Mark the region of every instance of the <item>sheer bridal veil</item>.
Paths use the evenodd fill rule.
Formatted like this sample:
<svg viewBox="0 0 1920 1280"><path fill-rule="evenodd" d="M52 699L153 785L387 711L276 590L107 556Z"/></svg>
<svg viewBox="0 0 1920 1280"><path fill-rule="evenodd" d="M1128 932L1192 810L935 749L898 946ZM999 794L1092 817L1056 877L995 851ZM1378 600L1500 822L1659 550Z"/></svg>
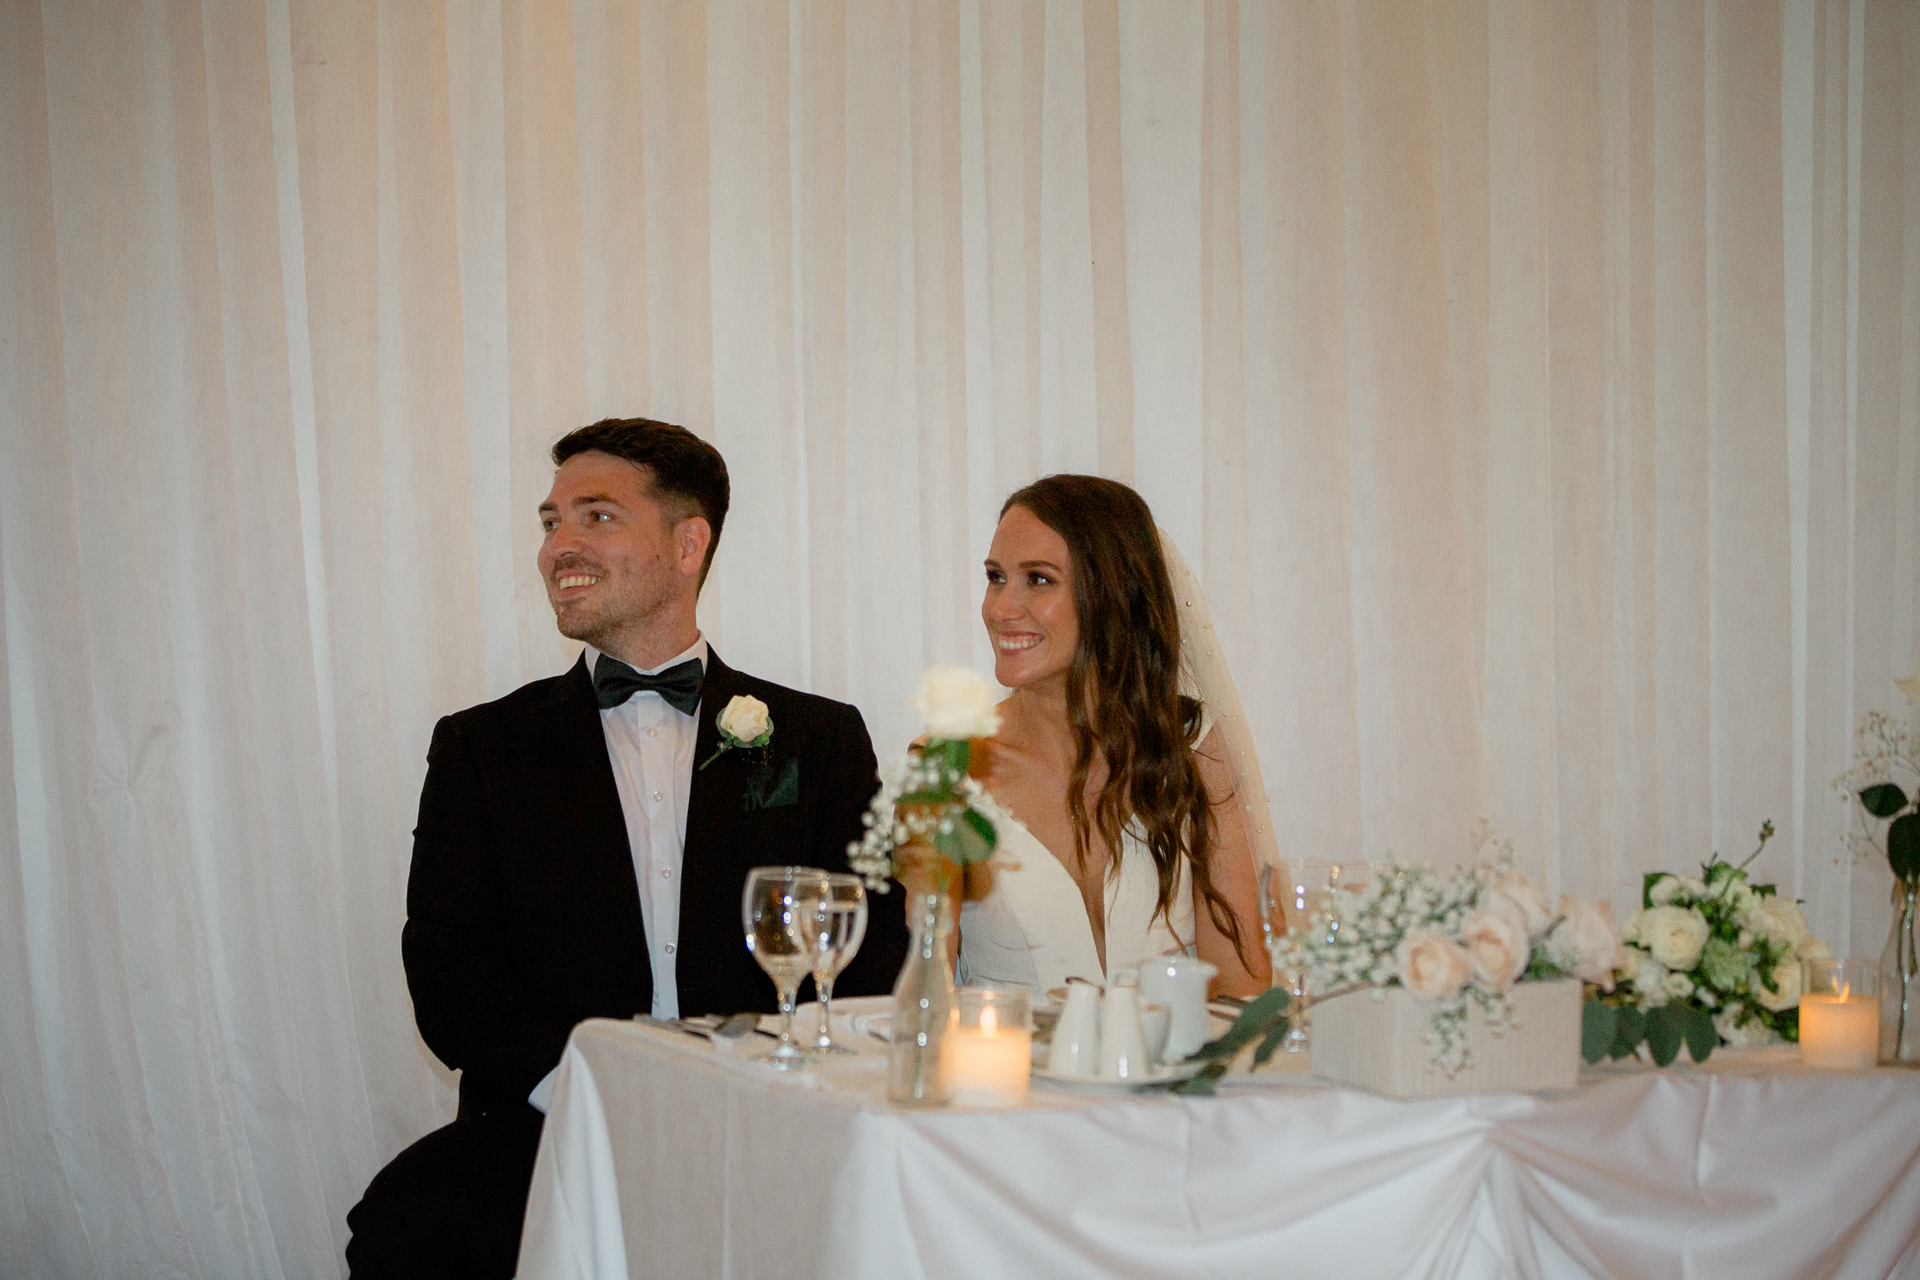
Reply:
<svg viewBox="0 0 1920 1280"><path fill-rule="evenodd" d="M1201 701L1223 756L1231 768L1235 802L1241 808L1256 870L1282 864L1268 799L1248 721L1221 648L1199 581L1169 534L1161 528L1159 538L1179 610L1181 641L1181 691Z"/></svg>

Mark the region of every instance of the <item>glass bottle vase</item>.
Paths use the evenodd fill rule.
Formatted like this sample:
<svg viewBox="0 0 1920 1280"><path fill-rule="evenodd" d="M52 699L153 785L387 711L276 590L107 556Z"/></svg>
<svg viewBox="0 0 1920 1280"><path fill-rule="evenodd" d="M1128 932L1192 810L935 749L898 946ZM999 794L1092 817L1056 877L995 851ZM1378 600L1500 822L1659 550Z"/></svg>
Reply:
<svg viewBox="0 0 1920 1280"><path fill-rule="evenodd" d="M1893 926L1879 965L1880 1009L1880 1062L1887 1065L1920 1066L1920 910L1915 909L1920 882L1895 878L1892 897L1894 912Z"/></svg>
<svg viewBox="0 0 1920 1280"><path fill-rule="evenodd" d="M906 904L910 938L908 954L895 986L889 1050L889 1097L897 1107L943 1107L948 1100L941 1059L943 1042L954 1008L954 980L948 948L953 926L953 900L946 892L910 892Z"/></svg>

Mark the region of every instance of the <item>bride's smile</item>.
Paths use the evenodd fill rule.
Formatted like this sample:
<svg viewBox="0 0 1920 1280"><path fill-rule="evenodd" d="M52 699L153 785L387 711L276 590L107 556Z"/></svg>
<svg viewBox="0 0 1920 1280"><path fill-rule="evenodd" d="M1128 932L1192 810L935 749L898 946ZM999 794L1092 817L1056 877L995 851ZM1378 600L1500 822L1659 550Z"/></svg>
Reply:
<svg viewBox="0 0 1920 1280"><path fill-rule="evenodd" d="M1079 638L1069 566L1071 558L1065 539L1023 507L1009 509L997 527L985 564L987 585L982 603L982 617L995 646L995 679L1007 688L1064 692L1066 674L1071 667Z"/></svg>

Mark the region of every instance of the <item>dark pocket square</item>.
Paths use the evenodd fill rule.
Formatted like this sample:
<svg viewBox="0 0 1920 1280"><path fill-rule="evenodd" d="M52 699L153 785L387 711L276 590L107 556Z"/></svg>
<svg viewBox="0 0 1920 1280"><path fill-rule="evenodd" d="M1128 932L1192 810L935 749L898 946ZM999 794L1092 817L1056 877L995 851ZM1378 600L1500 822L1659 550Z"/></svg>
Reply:
<svg viewBox="0 0 1920 1280"><path fill-rule="evenodd" d="M790 757L780 763L763 759L748 777L742 796L741 807L744 812L781 807L797 803L799 798L799 765L797 757Z"/></svg>

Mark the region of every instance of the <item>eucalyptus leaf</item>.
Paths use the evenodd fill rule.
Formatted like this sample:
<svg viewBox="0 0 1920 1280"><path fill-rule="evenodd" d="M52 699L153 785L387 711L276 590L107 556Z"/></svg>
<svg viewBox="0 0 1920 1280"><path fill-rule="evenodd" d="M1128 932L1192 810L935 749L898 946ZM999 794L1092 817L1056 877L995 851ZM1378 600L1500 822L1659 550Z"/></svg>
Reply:
<svg viewBox="0 0 1920 1280"><path fill-rule="evenodd" d="M971 809L966 809L962 816L962 821L971 826L980 837L988 851L990 852L997 846L997 833L990 820L983 815Z"/></svg>
<svg viewBox="0 0 1920 1280"><path fill-rule="evenodd" d="M1257 1067L1264 1065L1281 1045L1289 1031L1288 1020L1283 1019L1271 1030L1255 1051L1253 1065Z"/></svg>
<svg viewBox="0 0 1920 1280"><path fill-rule="evenodd" d="M1589 1064L1597 1063L1607 1055L1615 1040L1619 1012L1614 1007L1597 1000L1590 1000L1583 1003L1582 1020L1582 1058Z"/></svg>
<svg viewBox="0 0 1920 1280"><path fill-rule="evenodd" d="M1678 1009L1672 1006L1662 1006L1648 1011L1646 1021L1646 1039L1657 1065L1665 1067L1671 1064L1677 1056L1683 1040L1682 1022Z"/></svg>
<svg viewBox="0 0 1920 1280"><path fill-rule="evenodd" d="M1646 1015L1639 1009L1623 1007L1618 1010L1614 1044L1609 1055L1615 1059L1629 1057L1646 1037Z"/></svg>
<svg viewBox="0 0 1920 1280"><path fill-rule="evenodd" d="M1901 880L1911 882L1920 876L1920 814L1907 814L1894 820L1887 829L1887 851L1889 863L1894 874Z"/></svg>
<svg viewBox="0 0 1920 1280"><path fill-rule="evenodd" d="M1717 1034L1710 1016L1702 1010L1690 1007L1681 1007L1682 1031L1691 1057L1697 1063L1707 1061L1717 1042Z"/></svg>
<svg viewBox="0 0 1920 1280"><path fill-rule="evenodd" d="M1223 1061L1230 1058L1256 1037L1271 1032L1277 1023L1284 1028L1286 1021L1284 1015L1289 999L1286 989L1274 987L1249 1002L1229 1029L1218 1038L1202 1046L1192 1057L1215 1061Z"/></svg>
<svg viewBox="0 0 1920 1280"><path fill-rule="evenodd" d="M1226 1069L1225 1062L1213 1062L1204 1068L1194 1076L1173 1085L1169 1092L1185 1096L1205 1096L1210 1097L1216 1095L1216 1082Z"/></svg>
<svg viewBox="0 0 1920 1280"><path fill-rule="evenodd" d="M1889 782L1871 786L1858 793L1862 804L1873 817L1884 819L1892 817L1907 806L1908 798L1899 786Z"/></svg>

